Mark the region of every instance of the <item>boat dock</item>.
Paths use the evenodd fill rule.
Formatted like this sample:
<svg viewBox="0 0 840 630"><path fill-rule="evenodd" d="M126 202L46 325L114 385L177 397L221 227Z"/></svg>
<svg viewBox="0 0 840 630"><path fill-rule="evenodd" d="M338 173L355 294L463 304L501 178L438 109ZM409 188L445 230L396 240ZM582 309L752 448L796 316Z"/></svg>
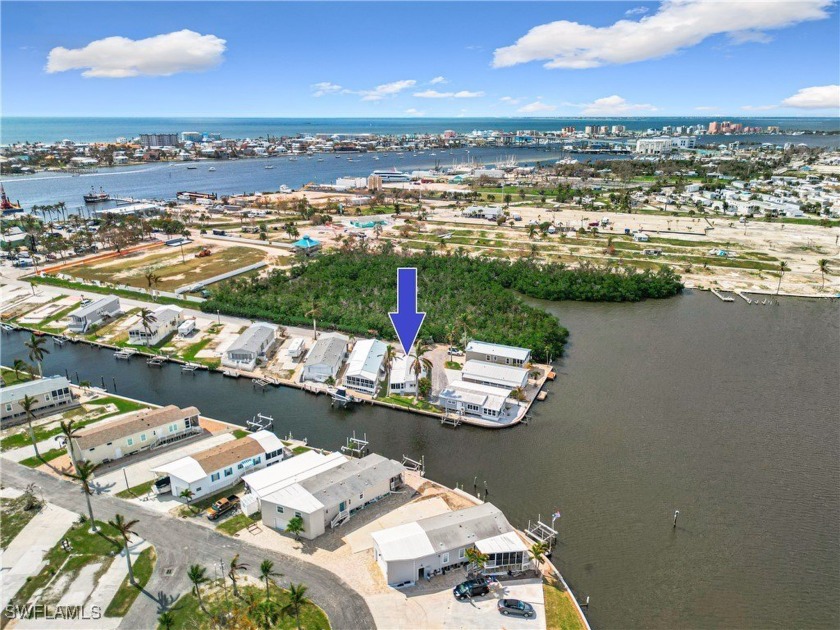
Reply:
<svg viewBox="0 0 840 630"><path fill-rule="evenodd" d="M713 294L720 299L725 302L734 302L734 298L732 296L723 294L719 292L719 291L715 289L711 289L711 293Z"/></svg>

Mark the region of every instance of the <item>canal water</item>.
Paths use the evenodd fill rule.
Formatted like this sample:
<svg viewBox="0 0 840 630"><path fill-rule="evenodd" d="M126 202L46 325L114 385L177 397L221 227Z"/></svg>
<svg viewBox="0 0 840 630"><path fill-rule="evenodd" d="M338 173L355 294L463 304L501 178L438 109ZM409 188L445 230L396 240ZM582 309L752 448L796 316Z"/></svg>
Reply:
<svg viewBox="0 0 840 630"><path fill-rule="evenodd" d="M549 385L549 400L534 406L531 424L501 431L442 427L432 419L380 408L332 409L328 399L285 388L256 391L249 381L205 373L182 373L178 367L148 368L143 360L117 361L110 352L79 345L51 348L44 373L68 374L111 388L115 377L118 393L162 404L197 405L204 415L239 423L260 412L274 416L277 433L309 438L311 443L336 450L352 432L366 434L374 450L396 459L425 455L428 475L442 483L489 490L489 496L520 528L541 513L544 519L559 509L559 544L553 558L580 598L592 596L588 616L595 628L837 628L840 624L840 378L840 309L835 302L784 299L776 306L726 304L707 294L691 293L673 299L632 304L541 303L572 332L566 356L556 364L559 380ZM22 333L3 334L3 364L25 356ZM677 508L681 512L676 529L671 525Z"/></svg>

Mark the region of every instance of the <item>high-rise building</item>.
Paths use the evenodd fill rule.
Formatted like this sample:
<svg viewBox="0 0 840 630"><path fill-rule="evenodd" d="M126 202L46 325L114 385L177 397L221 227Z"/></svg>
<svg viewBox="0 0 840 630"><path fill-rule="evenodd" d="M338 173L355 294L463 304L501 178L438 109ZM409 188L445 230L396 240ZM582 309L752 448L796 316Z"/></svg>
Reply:
<svg viewBox="0 0 840 630"><path fill-rule="evenodd" d="M720 123L716 121L709 122L708 133L712 135L721 133L721 127Z"/></svg>
<svg viewBox="0 0 840 630"><path fill-rule="evenodd" d="M140 144L147 148L151 147L170 146L174 146L178 144L178 134L174 133L155 133L147 134L140 134Z"/></svg>

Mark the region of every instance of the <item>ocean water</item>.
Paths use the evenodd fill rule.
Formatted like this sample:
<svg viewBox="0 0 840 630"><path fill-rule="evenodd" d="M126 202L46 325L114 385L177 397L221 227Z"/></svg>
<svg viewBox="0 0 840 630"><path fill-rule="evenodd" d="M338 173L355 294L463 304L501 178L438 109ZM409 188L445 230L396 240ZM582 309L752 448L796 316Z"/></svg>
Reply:
<svg viewBox="0 0 840 630"><path fill-rule="evenodd" d="M0 119L0 143L28 142L52 142L67 138L79 142L108 141L120 137L133 137L141 133L194 131L220 133L226 138L250 138L322 133L368 133L402 135L420 133L439 133L449 129L459 132L490 129L507 131L526 130L557 130L567 126L574 126L581 129L586 125L623 125L632 130L658 129L667 126L708 125L714 118L694 117L573 118L316 118L310 119L288 118L70 118L4 117ZM747 118L733 117L729 119L751 126L778 126L783 130L793 131L840 132L840 118L833 117L791 118Z"/></svg>

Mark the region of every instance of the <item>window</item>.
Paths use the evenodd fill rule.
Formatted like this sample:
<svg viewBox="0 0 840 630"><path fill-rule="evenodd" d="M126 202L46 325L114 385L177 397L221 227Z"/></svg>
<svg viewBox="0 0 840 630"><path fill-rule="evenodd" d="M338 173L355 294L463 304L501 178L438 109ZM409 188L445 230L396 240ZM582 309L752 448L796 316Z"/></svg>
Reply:
<svg viewBox="0 0 840 630"><path fill-rule="evenodd" d="M359 495L359 499L362 500L364 499L364 495L363 493Z"/></svg>
<svg viewBox="0 0 840 630"><path fill-rule="evenodd" d="M143 442L147 441L147 437L145 433L142 433L140 437L141 442Z"/></svg>
<svg viewBox="0 0 840 630"><path fill-rule="evenodd" d="M302 518L302 514L298 511L297 511L294 513L296 518Z"/></svg>
<svg viewBox="0 0 840 630"><path fill-rule="evenodd" d="M232 468L228 468L224 470L224 476L227 477L232 476L233 472L233 470Z"/></svg>
<svg viewBox="0 0 840 630"><path fill-rule="evenodd" d="M7 403L5 406L6 413L7 412L11 412L12 408L12 407L11 403Z"/></svg>
<svg viewBox="0 0 840 630"><path fill-rule="evenodd" d="M127 438L127 446L133 446L134 441L132 437L128 437L130 438Z"/></svg>
<svg viewBox="0 0 840 630"><path fill-rule="evenodd" d="M447 552L442 555L442 564L445 565L449 563L450 559L450 554Z"/></svg>
<svg viewBox="0 0 840 630"><path fill-rule="evenodd" d="M201 487L197 487L195 490L196 493L200 492L202 489Z"/></svg>
<svg viewBox="0 0 840 630"><path fill-rule="evenodd" d="M174 433L174 432L178 431L178 425L177 423L173 423L169 425L168 429L170 433Z"/></svg>
<svg viewBox="0 0 840 630"><path fill-rule="evenodd" d="M279 505L277 505L276 508L277 513L284 513L284 507Z"/></svg>
<svg viewBox="0 0 840 630"><path fill-rule="evenodd" d="M466 549L464 548L460 548L458 554L458 559L463 561L466 557Z"/></svg>
<svg viewBox="0 0 840 630"><path fill-rule="evenodd" d="M50 395L51 394L48 393L44 394L44 398L45 402L49 402L51 400Z"/></svg>
<svg viewBox="0 0 840 630"><path fill-rule="evenodd" d="M255 466L261 463L261 457L256 457L252 459L252 464Z"/></svg>
<svg viewBox="0 0 840 630"><path fill-rule="evenodd" d="M211 475L211 482L215 482L219 480L220 476L220 473L216 472Z"/></svg>
<svg viewBox="0 0 840 630"><path fill-rule="evenodd" d="M240 470L244 468L244 464L243 463L239 463L237 466L238 469Z"/></svg>

